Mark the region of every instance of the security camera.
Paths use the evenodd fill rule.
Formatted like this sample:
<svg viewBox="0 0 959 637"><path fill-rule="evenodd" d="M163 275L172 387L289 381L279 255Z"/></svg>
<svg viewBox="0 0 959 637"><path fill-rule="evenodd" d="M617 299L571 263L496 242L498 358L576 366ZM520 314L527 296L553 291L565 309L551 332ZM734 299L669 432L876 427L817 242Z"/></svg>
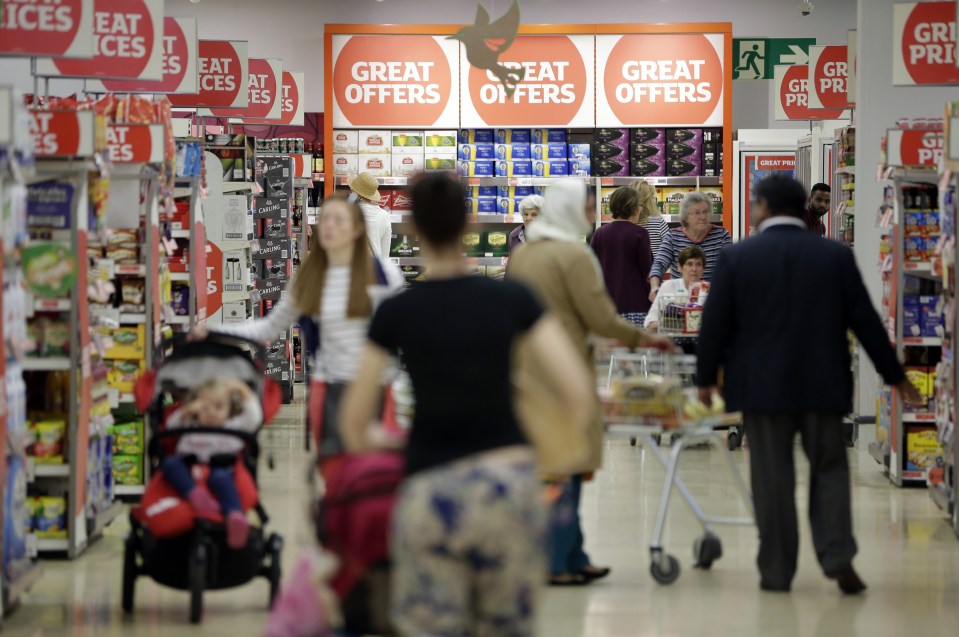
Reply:
<svg viewBox="0 0 959 637"><path fill-rule="evenodd" d="M800 12L803 17L807 17L813 12L814 8L813 3L809 0L805 0L800 3L798 8Z"/></svg>

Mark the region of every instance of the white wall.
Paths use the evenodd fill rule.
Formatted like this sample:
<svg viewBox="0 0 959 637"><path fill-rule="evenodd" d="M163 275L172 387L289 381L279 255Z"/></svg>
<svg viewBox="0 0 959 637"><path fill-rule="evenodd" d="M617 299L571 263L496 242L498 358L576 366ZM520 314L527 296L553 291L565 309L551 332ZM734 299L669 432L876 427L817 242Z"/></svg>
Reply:
<svg viewBox="0 0 959 637"><path fill-rule="evenodd" d="M882 202L882 188L876 181L876 167L880 158L881 138L899 117L942 117L946 101L955 101L957 94L955 87L892 87L892 66L893 0L859 0L858 31L872 36L858 38L859 75L857 84L856 139L856 232L855 253L871 296L877 308L881 306L882 280L877 266L880 238L876 223L876 212ZM874 414L878 384L875 371L864 354L861 359L860 406L859 413Z"/></svg>
<svg viewBox="0 0 959 637"><path fill-rule="evenodd" d="M494 17L510 8L512 0L303 0L201 0L196 5L188 0L165 0L166 15L198 17L200 37L207 39L241 39L249 41L251 57L281 57L287 69L305 71L307 86L307 112L323 111L323 23L468 24L474 20L477 2L486 6ZM817 37L820 43L845 44L847 29L854 28L856 17L856 0L816 0L816 9L809 18L800 17L797 0L520 0L523 23L733 22L736 37ZM736 82L734 88L734 128L762 128L792 124L771 122L772 81ZM0 83L14 83L26 90L32 90L28 60L0 60ZM78 88L78 82L59 80L51 83L52 94L66 94Z"/></svg>

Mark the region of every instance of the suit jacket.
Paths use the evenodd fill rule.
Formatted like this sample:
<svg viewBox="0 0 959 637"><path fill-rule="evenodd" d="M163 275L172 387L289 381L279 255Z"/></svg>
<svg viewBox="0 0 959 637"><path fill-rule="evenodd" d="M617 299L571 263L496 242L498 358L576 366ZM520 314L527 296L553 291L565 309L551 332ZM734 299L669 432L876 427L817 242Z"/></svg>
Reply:
<svg viewBox="0 0 959 637"><path fill-rule="evenodd" d="M847 413L851 410L852 386L847 330L853 331L887 383L896 385L906 378L884 327L871 302L851 250L836 242L822 239L794 225L776 225L722 252L706 304L699 338L697 383L701 386L715 386L719 369L724 368L724 395L730 411Z"/></svg>

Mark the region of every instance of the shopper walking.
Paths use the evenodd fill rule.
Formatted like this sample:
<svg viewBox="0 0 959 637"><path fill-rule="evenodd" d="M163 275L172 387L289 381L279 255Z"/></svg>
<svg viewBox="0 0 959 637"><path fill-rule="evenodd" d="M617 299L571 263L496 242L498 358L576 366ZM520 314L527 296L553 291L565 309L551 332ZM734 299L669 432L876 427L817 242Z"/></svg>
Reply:
<svg viewBox="0 0 959 637"><path fill-rule="evenodd" d="M726 228L712 224L710 220L712 209L711 201L701 192L687 193L682 202L680 216L681 228L671 231L667 234L662 246L654 261L650 276L651 292L651 301L660 286L667 271L673 278L681 277L677 261L678 253L688 246L695 245L703 250L707 259L706 269L703 276L703 280L710 281L719 253L733 242Z"/></svg>
<svg viewBox="0 0 959 637"><path fill-rule="evenodd" d="M470 276L468 263L461 255L461 236L466 227L467 215L460 184L447 175L425 175L412 187L413 217L431 273L431 279L383 303L374 316L360 370L346 397L342 417L343 435L351 451L366 449L366 431L380 397L379 380L392 355L401 352L415 390L417 402L406 455L408 477L400 491L393 518L393 620L402 634L419 637L424 635L533 636L536 591L543 581L545 513L533 455L514 414L510 379L511 350L518 339L528 339L529 350L550 376L548 385L561 391L557 399L577 423L585 424L591 412L589 375L557 319L548 316L525 286ZM424 317L443 317L435 321L424 321Z"/></svg>
<svg viewBox="0 0 959 637"><path fill-rule="evenodd" d="M821 236L825 236L826 229L822 220L828 213L831 201L831 188L828 184L822 183L817 183L812 187L807 205L804 211L804 221L809 232Z"/></svg>
<svg viewBox="0 0 959 637"><path fill-rule="evenodd" d="M337 413L341 397L357 371L373 309L380 300L404 287L402 275L387 261L370 257L363 215L356 204L338 196L326 199L319 213L317 228L313 235L311 251L272 312L250 323L217 325L214 330L262 342L274 340L302 315L312 316L319 330L320 344L313 361L308 415L312 434L319 436L318 446L321 456L333 456L341 452L343 447L336 424ZM194 336L203 337L209 328L201 325L194 330Z"/></svg>
<svg viewBox="0 0 959 637"><path fill-rule="evenodd" d="M600 262L606 287L620 315L635 324L642 325L650 306L650 290L648 280L653 258L648 231L637 224L641 210L640 192L630 187L620 187L610 196L609 205L614 220L594 232L590 245Z"/></svg>
<svg viewBox="0 0 959 637"><path fill-rule="evenodd" d="M771 176L759 183L755 192L759 234L724 252L720 259L705 309L699 341L697 378L703 402L710 405L720 368L725 369L723 394L730 411L742 411L751 447L750 460L752 487L760 539L758 562L763 590L788 591L797 567L798 540L793 454L795 435L799 434L810 465L809 514L816 553L823 571L846 593L858 593L866 588L851 565L857 549L852 530L849 473L840 417L851 409L852 388L847 330L853 330L886 382L896 387L909 403L919 398L915 389L906 379L884 327L872 305L851 251L838 243L822 241L806 231L803 215L806 198L802 185L791 177ZM763 290L762 298L755 297L754 290Z"/></svg>
<svg viewBox="0 0 959 637"><path fill-rule="evenodd" d="M526 239L525 233L530 223L537 218L542 207L543 198L538 195L530 195L522 199L519 206L523 221L522 225L517 227L510 233L508 242L510 257L516 248L525 243Z"/></svg>
<svg viewBox="0 0 959 637"><path fill-rule="evenodd" d="M389 254L392 232L392 227L389 214L380 207L381 196L378 189L378 179L371 174L363 172L349 178L348 185L363 214L368 237L369 246L374 256L378 258L386 258Z"/></svg>
<svg viewBox="0 0 959 637"><path fill-rule="evenodd" d="M650 347L672 350L674 345L668 339L650 334L619 316L605 286L598 262L593 254L581 241L590 228L585 208L587 200L585 184L581 180L565 179L547 189L541 214L527 234L528 244L512 258L507 277L528 284L545 305L558 316L590 373L589 387L596 388L595 371L589 339L591 333L621 341L630 347ZM584 538L578 513L582 476L573 476L568 485L563 504L564 515L554 515L551 536L550 582L555 585L579 585L606 576L611 570L592 565L584 549ZM598 470L602 465L603 431L598 400L594 397L593 404L589 471Z"/></svg>
<svg viewBox="0 0 959 637"><path fill-rule="evenodd" d="M639 192L640 200L639 216L636 222L646 229L649 234L651 248L654 261L658 254L669 230L669 226L661 213L657 204L657 196L655 187L646 181L636 181L629 186Z"/></svg>

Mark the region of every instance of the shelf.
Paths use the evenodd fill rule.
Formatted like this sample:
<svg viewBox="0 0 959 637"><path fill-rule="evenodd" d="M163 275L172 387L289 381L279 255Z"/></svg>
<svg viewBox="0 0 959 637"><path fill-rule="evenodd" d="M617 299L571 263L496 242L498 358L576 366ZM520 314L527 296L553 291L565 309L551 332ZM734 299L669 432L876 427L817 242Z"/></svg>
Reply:
<svg viewBox="0 0 959 637"><path fill-rule="evenodd" d="M490 214L482 213L467 215L467 222L477 224L489 223L494 224L518 224L523 223L521 214ZM391 214L390 217L392 223L400 224L413 223L412 214Z"/></svg>
<svg viewBox="0 0 959 637"><path fill-rule="evenodd" d="M114 274L124 276L146 276L146 266L142 264L134 265L121 265L114 265Z"/></svg>
<svg viewBox="0 0 959 637"><path fill-rule="evenodd" d="M171 230L170 235L173 239L185 239L190 240L190 230Z"/></svg>
<svg viewBox="0 0 959 637"><path fill-rule="evenodd" d="M904 413L901 420L905 423L910 423L935 424L936 420L936 415L933 413Z"/></svg>
<svg viewBox="0 0 959 637"><path fill-rule="evenodd" d="M34 311L48 311L69 311L71 307L71 303L70 299L46 299L34 298Z"/></svg>
<svg viewBox="0 0 959 637"><path fill-rule="evenodd" d="M904 470L902 473L902 480L903 484L912 484L925 483L927 479L927 471L912 471Z"/></svg>
<svg viewBox="0 0 959 637"><path fill-rule="evenodd" d="M119 314L119 323L123 325L140 325L146 323L146 314Z"/></svg>
<svg viewBox="0 0 959 637"><path fill-rule="evenodd" d="M72 360L67 357L34 358L28 357L21 360L21 367L26 371L63 371L72 369Z"/></svg>
<svg viewBox="0 0 959 637"><path fill-rule="evenodd" d="M904 345L911 346L942 346L942 338L936 337L903 337L902 342Z"/></svg>
<svg viewBox="0 0 959 637"><path fill-rule="evenodd" d="M251 294L252 290L244 292L222 292L222 303L241 301L247 301L251 300Z"/></svg>
<svg viewBox="0 0 959 637"><path fill-rule="evenodd" d="M167 324L174 325L188 325L190 322L190 316L174 316L174 317L167 319L163 321Z"/></svg>
<svg viewBox="0 0 959 637"><path fill-rule="evenodd" d="M191 197L195 191L193 187L186 188L180 187L175 187L173 193L173 198L180 198Z"/></svg>
<svg viewBox="0 0 959 637"><path fill-rule="evenodd" d="M904 273L908 275L938 281L942 279L942 276L934 271L932 264L927 262L905 262L903 265Z"/></svg>
<svg viewBox="0 0 959 637"><path fill-rule="evenodd" d="M114 502L106 510L99 513L94 517L94 528L91 535L95 536L101 532L111 523L124 512L125 508L124 504L120 502Z"/></svg>
<svg viewBox="0 0 959 637"><path fill-rule="evenodd" d="M141 496L145 491L145 485L114 485L114 495L117 497L122 497Z"/></svg>
<svg viewBox="0 0 959 637"><path fill-rule="evenodd" d="M406 186L410 180L410 178L402 177L380 177L377 179L380 186ZM336 185L341 186L348 186L349 177L340 176L336 178Z"/></svg>
<svg viewBox="0 0 959 637"><path fill-rule="evenodd" d="M699 176L669 177L661 176L659 177L599 177L601 186L624 186L643 181L655 186L718 186L722 185L723 177ZM590 177L589 180L595 179Z"/></svg>
<svg viewBox="0 0 959 637"><path fill-rule="evenodd" d="M69 540L66 538L44 538L36 537L36 547L38 552L67 552L69 549Z"/></svg>
<svg viewBox="0 0 959 637"><path fill-rule="evenodd" d="M238 192L246 190L257 192L262 190L256 182L223 182L223 186L222 193L229 193Z"/></svg>
<svg viewBox="0 0 959 637"><path fill-rule="evenodd" d="M853 166L849 166L845 167L841 167L836 170L834 174L840 175L838 174L851 175L855 175L856 168Z"/></svg>
<svg viewBox="0 0 959 637"><path fill-rule="evenodd" d="M505 266L509 257L468 257L467 260L470 264L480 266ZM390 260L394 264L402 266L406 265L411 266L425 265L426 259L419 257L391 257Z"/></svg>
<svg viewBox="0 0 959 637"><path fill-rule="evenodd" d="M190 274L188 273L175 272L169 274L170 281L175 282L190 282Z"/></svg>
<svg viewBox="0 0 959 637"><path fill-rule="evenodd" d="M55 478L69 478L70 472L70 466L66 464L34 464L34 474L36 477Z"/></svg>

